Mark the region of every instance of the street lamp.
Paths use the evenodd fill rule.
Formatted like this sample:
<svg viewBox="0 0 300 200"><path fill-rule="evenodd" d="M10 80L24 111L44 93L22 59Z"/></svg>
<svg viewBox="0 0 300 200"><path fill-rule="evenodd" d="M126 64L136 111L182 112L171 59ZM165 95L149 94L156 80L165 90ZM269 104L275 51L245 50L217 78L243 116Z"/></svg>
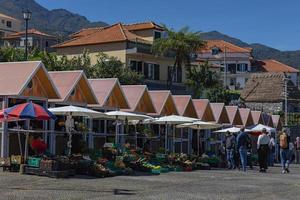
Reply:
<svg viewBox="0 0 300 200"><path fill-rule="evenodd" d="M28 58L28 22L31 18L32 13L27 9L26 11L23 11L23 17L25 21L25 59L27 62Z"/></svg>

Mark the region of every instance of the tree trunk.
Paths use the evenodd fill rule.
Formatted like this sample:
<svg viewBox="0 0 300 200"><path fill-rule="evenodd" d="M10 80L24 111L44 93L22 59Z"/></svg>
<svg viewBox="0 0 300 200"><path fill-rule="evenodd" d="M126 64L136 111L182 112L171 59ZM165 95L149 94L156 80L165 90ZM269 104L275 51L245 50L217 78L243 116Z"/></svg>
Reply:
<svg viewBox="0 0 300 200"><path fill-rule="evenodd" d="M173 78L175 73L176 67L178 63L177 56L174 63L174 65L171 70L170 77L168 81L168 85L167 85L169 90L172 91L173 82Z"/></svg>

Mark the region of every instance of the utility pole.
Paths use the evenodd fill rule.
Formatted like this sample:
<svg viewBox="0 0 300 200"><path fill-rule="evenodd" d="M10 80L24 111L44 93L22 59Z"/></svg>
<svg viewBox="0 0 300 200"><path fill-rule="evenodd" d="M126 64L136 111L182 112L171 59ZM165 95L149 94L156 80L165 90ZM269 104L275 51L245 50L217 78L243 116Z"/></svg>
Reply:
<svg viewBox="0 0 300 200"><path fill-rule="evenodd" d="M29 60L28 59L28 22L31 18L32 13L28 10L24 11L23 12L23 17L25 21L25 61Z"/></svg>
<svg viewBox="0 0 300 200"><path fill-rule="evenodd" d="M227 69L226 62L226 58L227 54L226 56L227 52L226 53L227 49L226 51L226 45L224 45L224 87L226 91L227 87Z"/></svg>

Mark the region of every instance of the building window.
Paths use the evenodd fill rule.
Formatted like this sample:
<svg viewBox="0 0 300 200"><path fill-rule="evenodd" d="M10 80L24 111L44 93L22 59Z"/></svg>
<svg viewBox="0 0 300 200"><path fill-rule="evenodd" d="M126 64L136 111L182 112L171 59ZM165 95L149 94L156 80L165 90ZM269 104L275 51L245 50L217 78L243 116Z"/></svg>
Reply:
<svg viewBox="0 0 300 200"><path fill-rule="evenodd" d="M160 68L161 67L157 64L151 63L144 63L144 75L145 79L154 80L159 80Z"/></svg>
<svg viewBox="0 0 300 200"><path fill-rule="evenodd" d="M132 71L135 71L139 73L142 73L143 69L142 71L142 61L138 61L132 60L130 62L130 67Z"/></svg>
<svg viewBox="0 0 300 200"><path fill-rule="evenodd" d="M2 24L5 24L5 20L1 19L3 20L1 20Z"/></svg>
<svg viewBox="0 0 300 200"><path fill-rule="evenodd" d="M11 28L12 26L12 22L11 21L7 21L6 24L7 27Z"/></svg>
<svg viewBox="0 0 300 200"><path fill-rule="evenodd" d="M47 40L45 46L48 47L49 47L49 42Z"/></svg>
<svg viewBox="0 0 300 200"><path fill-rule="evenodd" d="M220 53L220 49L217 47L213 47L211 51L212 51L212 55L216 55Z"/></svg>
<svg viewBox="0 0 300 200"><path fill-rule="evenodd" d="M247 72L248 70L248 64L244 63L240 63L242 64L238 64L237 69L237 71L242 72Z"/></svg>
<svg viewBox="0 0 300 200"><path fill-rule="evenodd" d="M180 68L176 68L175 73L173 75L172 82L179 83L183 82L182 81L182 69ZM172 79L171 78L171 77L173 66L168 66L168 80Z"/></svg>
<svg viewBox="0 0 300 200"><path fill-rule="evenodd" d="M154 39L160 39L162 37L162 33L158 31L154 31Z"/></svg>

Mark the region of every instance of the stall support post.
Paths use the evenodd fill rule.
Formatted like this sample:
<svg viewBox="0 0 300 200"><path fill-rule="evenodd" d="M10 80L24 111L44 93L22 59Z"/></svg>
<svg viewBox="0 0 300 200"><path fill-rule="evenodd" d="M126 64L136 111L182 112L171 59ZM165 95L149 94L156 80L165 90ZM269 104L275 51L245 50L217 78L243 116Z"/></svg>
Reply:
<svg viewBox="0 0 300 200"><path fill-rule="evenodd" d="M181 144L181 148L180 153L183 153L183 128L180 129L181 133L181 134L180 138L181 136L180 140Z"/></svg>
<svg viewBox="0 0 300 200"><path fill-rule="evenodd" d="M192 140L192 134L193 132L191 128L189 128L188 131L188 154L191 154L192 148L192 144L191 146Z"/></svg>
<svg viewBox="0 0 300 200"><path fill-rule="evenodd" d="M166 122L165 124L165 155L167 152L168 138L168 126Z"/></svg>
<svg viewBox="0 0 300 200"><path fill-rule="evenodd" d="M55 122L54 120L50 120L50 150L51 154L55 155L56 151L56 135L54 129L55 131Z"/></svg>
<svg viewBox="0 0 300 200"><path fill-rule="evenodd" d="M89 128L88 143L88 147L89 149L93 149L94 147L94 136L92 130L93 132L93 119L89 119Z"/></svg>
<svg viewBox="0 0 300 200"><path fill-rule="evenodd" d="M6 158L9 156L9 151L8 153L9 146L8 129L7 122L2 122L1 140L1 157ZM7 108L8 104L8 99L6 96L3 100L2 104L2 108L4 109Z"/></svg>

